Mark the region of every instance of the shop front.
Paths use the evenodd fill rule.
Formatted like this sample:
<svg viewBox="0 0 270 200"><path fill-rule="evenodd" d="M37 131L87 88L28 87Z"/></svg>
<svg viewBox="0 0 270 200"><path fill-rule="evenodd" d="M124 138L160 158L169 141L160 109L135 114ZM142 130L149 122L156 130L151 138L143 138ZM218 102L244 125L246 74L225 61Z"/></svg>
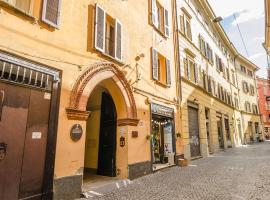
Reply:
<svg viewBox="0 0 270 200"><path fill-rule="evenodd" d="M153 171L161 169L175 164L175 145L174 122L174 110L171 108L156 104L152 103L151 106L151 123L152 131L151 135L152 141L151 139L152 159L152 169Z"/></svg>

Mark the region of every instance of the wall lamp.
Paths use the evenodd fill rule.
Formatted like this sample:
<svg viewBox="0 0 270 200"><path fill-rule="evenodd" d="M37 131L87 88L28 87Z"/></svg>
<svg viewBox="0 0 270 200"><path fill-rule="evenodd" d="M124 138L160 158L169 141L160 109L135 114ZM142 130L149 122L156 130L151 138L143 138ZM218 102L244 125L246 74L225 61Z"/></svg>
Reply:
<svg viewBox="0 0 270 200"><path fill-rule="evenodd" d="M214 18L213 21L215 23L221 22L223 19L223 18L219 16L219 17Z"/></svg>

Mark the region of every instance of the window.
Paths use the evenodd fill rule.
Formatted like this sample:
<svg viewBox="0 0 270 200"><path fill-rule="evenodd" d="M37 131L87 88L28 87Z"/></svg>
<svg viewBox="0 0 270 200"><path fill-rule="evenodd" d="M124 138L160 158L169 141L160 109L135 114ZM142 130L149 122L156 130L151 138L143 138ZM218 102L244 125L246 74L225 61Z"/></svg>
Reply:
<svg viewBox="0 0 270 200"><path fill-rule="evenodd" d="M223 72L224 70L225 65L224 64L221 59L217 54L215 54L216 68L217 71L219 72Z"/></svg>
<svg viewBox="0 0 270 200"><path fill-rule="evenodd" d="M236 85L235 74L234 70L231 70L232 84L235 85Z"/></svg>
<svg viewBox="0 0 270 200"><path fill-rule="evenodd" d="M265 105L266 110L270 110L270 102L266 102Z"/></svg>
<svg viewBox="0 0 270 200"><path fill-rule="evenodd" d="M165 57L159 53L158 53L156 49L152 48L152 78L162 84L167 86L171 86L171 80L170 65L170 61Z"/></svg>
<svg viewBox="0 0 270 200"><path fill-rule="evenodd" d="M152 23L154 26L154 27L158 29L160 33L161 33L167 37L169 37L170 33L169 22L169 14L168 10L163 7L157 0L151 0L151 13Z"/></svg>
<svg viewBox="0 0 270 200"><path fill-rule="evenodd" d="M182 10L183 14L181 15L180 16L180 30L188 39L192 41L192 37L191 24L191 17L185 9L186 8L182 8Z"/></svg>
<svg viewBox="0 0 270 200"><path fill-rule="evenodd" d="M95 49L117 60L122 60L122 25L118 19L115 19L110 16L98 5L96 5L95 28Z"/></svg>
<svg viewBox="0 0 270 200"><path fill-rule="evenodd" d="M248 85L246 81L243 81L242 84L243 87L243 91L244 93L248 93L249 91Z"/></svg>
<svg viewBox="0 0 270 200"><path fill-rule="evenodd" d="M246 75L246 68L245 67L241 65L241 72L245 73Z"/></svg>
<svg viewBox="0 0 270 200"><path fill-rule="evenodd" d="M34 0L2 0L4 1L24 12L30 14L32 13Z"/></svg>
<svg viewBox="0 0 270 200"><path fill-rule="evenodd" d="M236 92L234 98L235 106L238 110L239 108L239 103L238 98Z"/></svg>
<svg viewBox="0 0 270 200"><path fill-rule="evenodd" d="M246 101L245 104L245 111L247 112L251 112L251 108L250 103Z"/></svg>
<svg viewBox="0 0 270 200"><path fill-rule="evenodd" d="M250 85L250 95L252 96L256 95L255 94L254 86L252 85Z"/></svg>
<svg viewBox="0 0 270 200"><path fill-rule="evenodd" d="M227 80L230 81L230 77L229 68L226 68L226 70Z"/></svg>
<svg viewBox="0 0 270 200"><path fill-rule="evenodd" d="M58 28L60 24L60 1L62 0L43 0L42 6L41 19L42 21L51 26ZM0 0L0 2L4 2L16 8L29 15L33 15L33 11L36 3L40 4L39 3L42 1L38 0Z"/></svg>
<svg viewBox="0 0 270 200"><path fill-rule="evenodd" d="M192 82L197 83L198 83L198 69L197 64L193 61L194 60L188 57L189 58L185 59L185 74L186 78Z"/></svg>
<svg viewBox="0 0 270 200"><path fill-rule="evenodd" d="M253 114L258 114L258 108L256 104L253 104L252 106L253 110Z"/></svg>
<svg viewBox="0 0 270 200"><path fill-rule="evenodd" d="M268 131L268 127L265 127L264 130L267 134Z"/></svg>
<svg viewBox="0 0 270 200"><path fill-rule="evenodd" d="M214 61L213 60L213 53L212 49L208 43L206 42L205 41L201 35L199 35L199 47L201 52L212 65Z"/></svg>
<svg viewBox="0 0 270 200"><path fill-rule="evenodd" d="M253 77L253 72L251 70L247 70L247 72L248 76Z"/></svg>

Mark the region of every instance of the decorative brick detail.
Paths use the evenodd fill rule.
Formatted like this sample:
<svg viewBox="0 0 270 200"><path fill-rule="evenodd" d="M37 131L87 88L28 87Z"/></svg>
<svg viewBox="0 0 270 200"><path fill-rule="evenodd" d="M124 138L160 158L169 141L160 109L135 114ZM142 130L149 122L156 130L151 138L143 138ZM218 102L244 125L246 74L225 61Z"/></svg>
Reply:
<svg viewBox="0 0 270 200"><path fill-rule="evenodd" d="M68 108L66 108L66 111L68 119L71 120L85 121L89 118L90 112L91 111L84 111Z"/></svg>
<svg viewBox="0 0 270 200"><path fill-rule="evenodd" d="M88 84L94 84L90 81L95 77L95 84L97 84L96 79L100 82L105 79L101 74L108 72L112 74L113 79L120 89L123 94L126 103L127 113L127 120L120 120L120 125L125 123L127 125L134 125L134 126L138 124L137 115L137 110L132 90L126 78L124 73L113 63L107 62L101 62L92 65L85 70L78 78L73 87L71 92L69 106L66 110L69 118L70 119L84 119L87 115L86 111L82 111L86 105L82 102L82 97L84 93L84 90ZM91 96L88 93L87 96Z"/></svg>

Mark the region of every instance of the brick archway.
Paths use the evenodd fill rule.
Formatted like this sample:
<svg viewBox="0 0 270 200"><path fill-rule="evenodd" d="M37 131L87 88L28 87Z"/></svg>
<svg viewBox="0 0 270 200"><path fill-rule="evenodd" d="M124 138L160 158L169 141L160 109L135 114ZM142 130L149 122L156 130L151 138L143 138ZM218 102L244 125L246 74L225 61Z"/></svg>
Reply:
<svg viewBox="0 0 270 200"><path fill-rule="evenodd" d="M118 125L122 126L125 125L129 125L136 126L138 123L137 114L137 110L133 94L132 95L132 90L123 72L119 70L115 64L108 62L97 63L92 65L85 70L78 78L75 83L72 89L70 97L69 106L66 110L68 119L75 120L87 120L90 113L89 111L86 111L87 101L93 90L98 84L104 80L111 78L116 85L120 92L126 109L125 116L118 120Z"/></svg>

